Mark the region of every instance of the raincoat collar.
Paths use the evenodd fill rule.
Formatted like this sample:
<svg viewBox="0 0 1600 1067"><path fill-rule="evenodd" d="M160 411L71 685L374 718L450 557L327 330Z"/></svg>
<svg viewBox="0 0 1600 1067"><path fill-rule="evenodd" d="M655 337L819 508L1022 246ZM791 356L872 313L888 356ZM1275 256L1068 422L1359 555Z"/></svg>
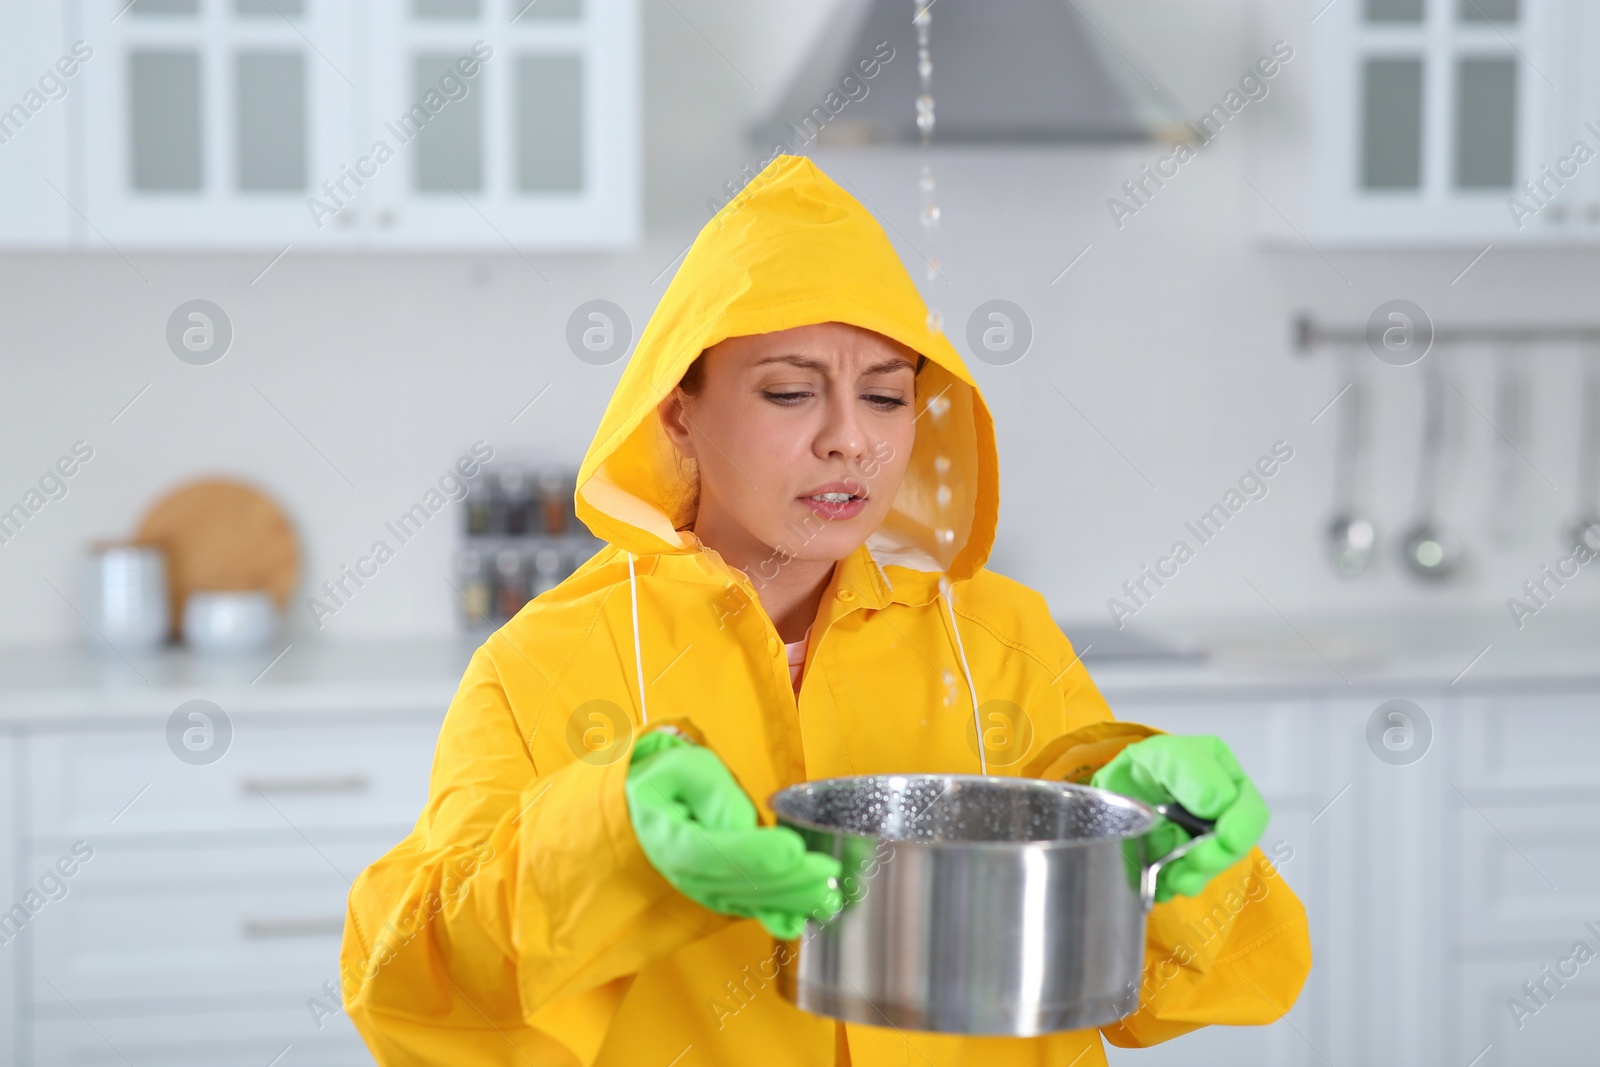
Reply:
<svg viewBox="0 0 1600 1067"><path fill-rule="evenodd" d="M830 321L851 323L899 341L929 359L918 379L918 418L912 457L885 523L836 570L836 581L850 581L865 604L931 601L941 571L957 582L970 577L988 560L998 511L998 462L991 415L972 376L945 335L928 325L928 310L883 230L866 209L805 157L779 155L703 227L640 336L580 467L574 511L594 534L636 557L684 555L702 550L689 531L697 476L692 461L680 458L661 426L655 409L702 351L723 339Z"/></svg>
<svg viewBox="0 0 1600 1067"><path fill-rule="evenodd" d="M857 606L880 610L892 603L916 606L932 602L939 593L937 573L910 569L898 566L882 567L865 542L837 563L831 582L824 591L824 603L839 600ZM662 553L661 556L682 556L686 561L697 556L702 563L699 571L707 580L724 587L736 585L755 598L754 584L744 572L726 563L717 551L705 545L691 530L680 531L690 544L686 553ZM658 559L658 574L662 561ZM672 569L675 576L682 573Z"/></svg>

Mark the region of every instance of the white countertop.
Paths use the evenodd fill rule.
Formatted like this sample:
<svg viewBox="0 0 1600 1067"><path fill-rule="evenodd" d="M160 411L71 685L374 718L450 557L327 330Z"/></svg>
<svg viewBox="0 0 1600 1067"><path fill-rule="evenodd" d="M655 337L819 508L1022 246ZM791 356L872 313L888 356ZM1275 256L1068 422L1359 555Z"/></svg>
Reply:
<svg viewBox="0 0 1600 1067"><path fill-rule="evenodd" d="M441 718L479 641L453 640L329 643L301 639L259 654L203 655L180 649L124 657L107 647L96 649L82 645L0 648L0 725L11 723L167 715L183 700L202 698L220 703L231 712L389 712L433 709Z"/></svg>
<svg viewBox="0 0 1600 1067"><path fill-rule="evenodd" d="M1101 691L1123 697L1174 695L1188 691L1215 697L1234 692L1278 692L1317 696L1400 694L1403 690L1500 691L1515 689L1600 687L1600 615L1538 616L1518 631L1504 611L1477 614L1425 615L1394 613L1377 616L1276 619L1275 623L1208 621L1168 626L1160 636L1180 646L1206 650L1203 661L1165 663L1135 660L1095 663L1092 631L1062 624L1074 642Z"/></svg>
<svg viewBox="0 0 1600 1067"><path fill-rule="evenodd" d="M1281 620L1279 625L1209 623L1167 628L1160 636L1209 650L1206 658L1192 661L1096 660L1092 632L1065 622L1092 675L1107 698L1167 700L1286 696L1395 695L1419 689L1465 692L1516 689L1600 687L1600 617L1535 618L1520 632L1503 618L1392 618ZM433 712L442 716L481 637L330 644L304 638L262 654L210 657L181 650L129 657L81 646L0 647L0 725L166 715L182 700L204 698L241 712Z"/></svg>

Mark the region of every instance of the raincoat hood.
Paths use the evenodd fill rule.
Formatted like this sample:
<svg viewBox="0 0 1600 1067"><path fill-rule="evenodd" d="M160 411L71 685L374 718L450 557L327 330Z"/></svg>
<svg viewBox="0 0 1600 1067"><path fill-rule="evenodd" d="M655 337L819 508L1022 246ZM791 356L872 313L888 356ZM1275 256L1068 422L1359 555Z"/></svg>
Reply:
<svg viewBox="0 0 1600 1067"><path fill-rule="evenodd" d="M889 514L865 545L879 566L897 565L921 571L945 571L953 581L969 578L985 563L992 547L998 508L998 462L991 415L975 382L945 334L928 326L928 309L884 231L864 207L804 156L779 155L703 227L640 336L579 470L575 513L597 536L635 555L693 551L697 544L682 529L692 525L697 474L692 461L680 458L660 424L656 409L702 351L724 339L831 321L859 326L900 342L929 359L918 377L918 421L912 456ZM951 490L950 503L941 509L937 501L940 458L949 460L943 483Z"/></svg>

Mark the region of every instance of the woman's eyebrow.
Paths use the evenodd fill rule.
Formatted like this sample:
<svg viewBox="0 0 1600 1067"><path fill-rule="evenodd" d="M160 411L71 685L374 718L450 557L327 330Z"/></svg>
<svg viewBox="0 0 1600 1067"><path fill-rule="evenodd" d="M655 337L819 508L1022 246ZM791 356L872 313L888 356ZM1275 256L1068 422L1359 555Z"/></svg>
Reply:
<svg viewBox="0 0 1600 1067"><path fill-rule="evenodd" d="M830 369L824 361L811 357L807 357L796 354L785 354L765 357L757 361L753 366L758 367L773 363L786 363L803 369L823 371ZM894 357L865 367L862 373L866 375L891 372L904 367L914 369L914 363L902 357Z"/></svg>
<svg viewBox="0 0 1600 1067"><path fill-rule="evenodd" d="M787 363L805 369L824 371L828 369L826 363L813 357L806 357L796 354L785 354L765 357L757 361L753 366L757 367L772 363Z"/></svg>
<svg viewBox="0 0 1600 1067"><path fill-rule="evenodd" d="M891 372L903 368L915 370L914 364L909 360L899 357L894 357L871 365L865 368L863 373L868 375L873 374Z"/></svg>

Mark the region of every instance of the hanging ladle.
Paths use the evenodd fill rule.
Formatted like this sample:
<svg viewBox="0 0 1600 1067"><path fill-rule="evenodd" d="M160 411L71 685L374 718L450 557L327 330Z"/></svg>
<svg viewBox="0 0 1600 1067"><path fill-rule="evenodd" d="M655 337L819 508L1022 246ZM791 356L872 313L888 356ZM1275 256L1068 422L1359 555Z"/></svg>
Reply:
<svg viewBox="0 0 1600 1067"><path fill-rule="evenodd" d="M1369 563L1375 544L1375 529L1372 522L1360 514L1355 499L1364 432L1363 388L1357 368L1356 351L1352 346L1341 349L1341 365L1349 381L1342 403L1335 459L1335 508L1327 528L1327 538L1331 561L1337 573L1349 577L1359 575Z"/></svg>
<svg viewBox="0 0 1600 1067"><path fill-rule="evenodd" d="M1597 499L1597 483L1600 479L1600 431L1600 348L1591 348L1586 354L1582 398L1582 422L1580 430L1580 450L1578 470L1578 513L1565 530L1566 548L1575 549L1581 544L1593 551L1600 552L1600 503Z"/></svg>
<svg viewBox="0 0 1600 1067"><path fill-rule="evenodd" d="M1523 363L1515 346L1507 343L1498 345L1494 349L1495 391L1494 489L1491 496L1488 526L1492 541L1500 548L1515 548L1520 520L1529 510L1522 501L1527 462L1521 446L1525 443L1528 421L1526 417L1527 387Z"/></svg>
<svg viewBox="0 0 1600 1067"><path fill-rule="evenodd" d="M1423 413L1417 489L1417 518L1405 535L1402 545L1402 554L1405 565L1414 575L1432 581L1445 580L1458 569L1462 561L1462 553L1456 540L1438 525L1436 514L1443 443L1444 379L1439 352L1423 364Z"/></svg>

